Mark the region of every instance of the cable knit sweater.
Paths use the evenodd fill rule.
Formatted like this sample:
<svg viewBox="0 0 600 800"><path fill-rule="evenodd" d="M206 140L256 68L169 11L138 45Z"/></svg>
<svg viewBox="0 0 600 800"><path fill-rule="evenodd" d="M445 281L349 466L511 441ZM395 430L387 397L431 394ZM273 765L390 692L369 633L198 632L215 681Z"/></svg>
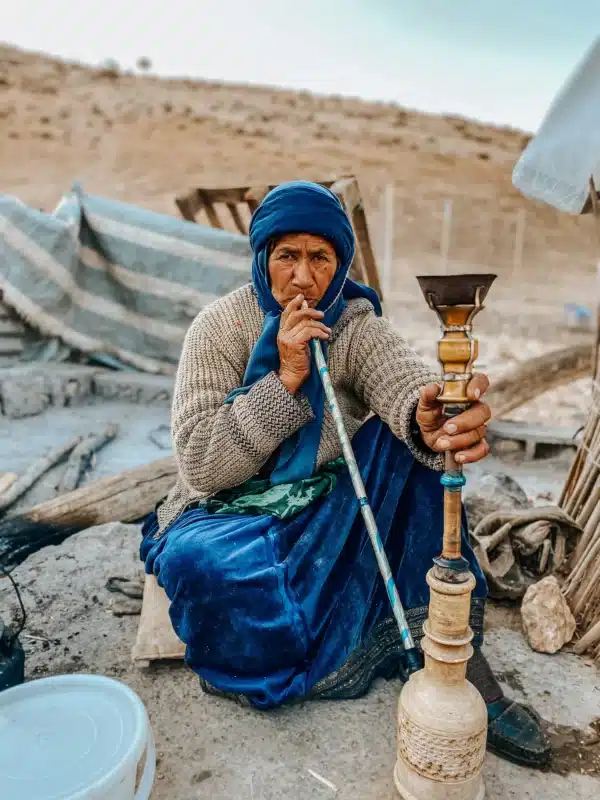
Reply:
<svg viewBox="0 0 600 800"><path fill-rule="evenodd" d="M312 418L312 409L302 394L291 395L273 371L257 382L247 394L237 397L232 404L223 404L231 390L241 385L250 354L262 331L264 316L258 304L252 285L247 285L206 307L196 318L187 332L177 373L172 411L172 429L179 476L176 484L158 510L159 534L192 502L204 500L221 490L239 485L257 473L281 443ZM371 412L379 416L411 450L417 459L432 469L443 470L442 459L411 434L412 422L420 391L427 383L440 379L430 371L385 318L377 317L371 304L363 299L350 300L332 331L328 351L328 367L348 434L351 439ZM343 454L331 413L326 405L316 468Z"/></svg>

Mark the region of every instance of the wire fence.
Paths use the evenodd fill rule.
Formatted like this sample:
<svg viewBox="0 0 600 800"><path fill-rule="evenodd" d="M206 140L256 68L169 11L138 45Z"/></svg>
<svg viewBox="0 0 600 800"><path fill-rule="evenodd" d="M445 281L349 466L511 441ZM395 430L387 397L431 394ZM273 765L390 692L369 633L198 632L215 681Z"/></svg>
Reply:
<svg viewBox="0 0 600 800"><path fill-rule="evenodd" d="M545 321L547 327L557 324L583 330L593 328L599 292L596 266L600 257L600 234L592 217L570 217L535 207L526 209L514 203L504 209L488 199L466 196L412 195L405 188L391 185L380 191L373 208L373 242L380 271L383 291L389 307L411 303L420 295L415 275L428 273L451 274L462 272L492 272L498 275L494 290L495 308L505 315L507 322L518 318L522 329L534 320Z"/></svg>

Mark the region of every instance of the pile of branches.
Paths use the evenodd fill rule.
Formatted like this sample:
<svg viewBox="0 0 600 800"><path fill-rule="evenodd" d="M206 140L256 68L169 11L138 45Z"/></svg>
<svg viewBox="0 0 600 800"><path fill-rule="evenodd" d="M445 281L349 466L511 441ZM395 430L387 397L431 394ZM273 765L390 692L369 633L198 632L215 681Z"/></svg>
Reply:
<svg viewBox="0 0 600 800"><path fill-rule="evenodd" d="M582 533L570 562L570 572L563 586L564 593L578 624L578 629L584 634L574 649L579 653L590 652L600 665L600 387L594 382L591 409L580 445L562 494L559 505L582 527Z"/></svg>

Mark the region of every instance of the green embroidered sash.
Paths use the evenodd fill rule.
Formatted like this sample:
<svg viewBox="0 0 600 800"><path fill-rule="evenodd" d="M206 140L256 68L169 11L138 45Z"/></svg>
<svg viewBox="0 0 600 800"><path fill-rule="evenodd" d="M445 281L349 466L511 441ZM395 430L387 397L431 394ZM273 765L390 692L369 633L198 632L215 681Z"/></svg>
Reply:
<svg viewBox="0 0 600 800"><path fill-rule="evenodd" d="M345 468L345 459L341 457L327 463L312 477L291 483L272 486L268 479L251 478L239 486L221 491L209 498L203 505L209 513L218 514L272 515L284 521L298 514L317 500L328 495L335 488L339 475Z"/></svg>

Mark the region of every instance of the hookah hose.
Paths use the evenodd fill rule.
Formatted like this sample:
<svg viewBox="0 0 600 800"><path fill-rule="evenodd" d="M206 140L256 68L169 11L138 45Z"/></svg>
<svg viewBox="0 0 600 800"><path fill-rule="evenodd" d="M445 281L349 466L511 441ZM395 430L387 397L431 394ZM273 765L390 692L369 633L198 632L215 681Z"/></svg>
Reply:
<svg viewBox="0 0 600 800"><path fill-rule="evenodd" d="M24 682L25 653L18 638L26 623L26 613L19 589L11 574L0 563L0 578L5 577L10 581L15 591L21 614L21 620L15 631L3 624L0 618L0 692Z"/></svg>
<svg viewBox="0 0 600 800"><path fill-rule="evenodd" d="M372 510L369 504L365 489L333 388L329 372L319 339L312 339L311 343L319 373L330 408L358 502L373 548L380 572L384 581L387 593L400 634L406 657L407 671L409 675L420 670L422 666L422 657L413 640L383 545Z"/></svg>

